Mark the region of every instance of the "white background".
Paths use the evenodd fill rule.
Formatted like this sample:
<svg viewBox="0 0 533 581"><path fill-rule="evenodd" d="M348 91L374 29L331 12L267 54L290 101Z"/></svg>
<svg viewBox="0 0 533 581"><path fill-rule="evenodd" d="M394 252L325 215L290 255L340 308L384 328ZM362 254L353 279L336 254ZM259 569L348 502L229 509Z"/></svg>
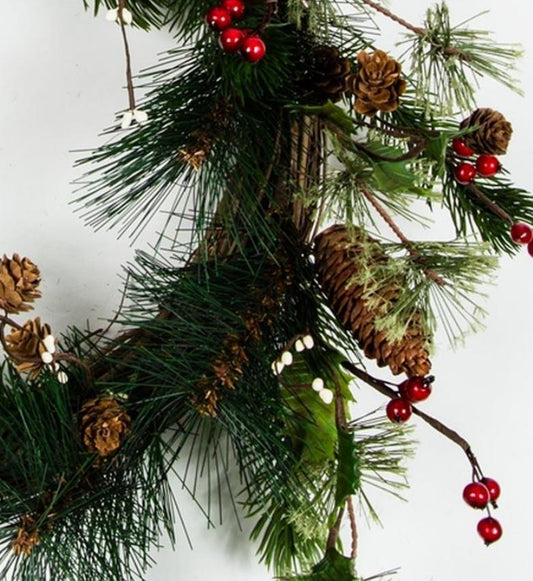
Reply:
<svg viewBox="0 0 533 581"><path fill-rule="evenodd" d="M36 312L59 333L69 324L99 326L119 304L121 266L134 256L129 240L117 240L114 232L92 232L75 213L73 180L81 175L72 165L79 155L72 151L99 145L99 131L113 122L115 112L126 107L123 57L118 28L83 12L81 0L25 0L21 2L3 2L0 24L0 254L17 252L30 257L42 268L44 296ZM461 450L417 421L416 436L420 443L415 460L408 462L411 487L405 503L377 494L373 496L384 526L367 526L360 516L359 575L367 576L399 566L398 581L495 581L530 578L533 511L530 495L533 460L530 445L533 400L530 367L532 352L530 334L532 320L533 260L524 251L512 260L503 259L496 285L489 289L487 330L468 339L465 347L453 352L441 343L434 358L435 390L425 409L457 429L470 441L487 475L499 479L503 492L497 516L504 526L503 540L487 549L474 530L481 515L464 505L460 494L471 473ZM525 0L448 1L455 23L489 8L490 13L480 18L475 27L493 30L499 42L520 42L526 51L518 72L526 95L525 100L491 83L481 83L478 105L500 109L513 124L515 132L508 155L502 160L517 184L528 189L532 183L531 110L533 102L532 35ZM186 578L192 581L213 578L223 581L267 581L272 575L256 561L246 537L229 517L223 528L207 531L204 520L185 495L179 495L195 550L189 551L183 533L178 533L178 551L163 550L154 556L158 562L147 578L152 581ZM131 34L134 67L138 70L155 63L157 54L172 46L171 36L161 32ZM415 23L420 23L428 1L402 2L395 0L389 6ZM382 397L363 387L357 393L361 413L383 403ZM388 32L380 47L392 50L396 29L378 17ZM449 224L440 221L426 237L449 237ZM150 231L136 245L142 248L155 239Z"/></svg>

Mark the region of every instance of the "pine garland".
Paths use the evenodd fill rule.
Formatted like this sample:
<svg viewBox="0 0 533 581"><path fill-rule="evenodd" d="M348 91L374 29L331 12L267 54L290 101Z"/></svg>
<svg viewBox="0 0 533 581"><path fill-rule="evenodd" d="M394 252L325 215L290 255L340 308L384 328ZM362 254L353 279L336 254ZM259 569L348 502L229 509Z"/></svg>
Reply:
<svg viewBox="0 0 533 581"><path fill-rule="evenodd" d="M353 382L368 385L426 422L465 451L476 484L485 476L466 439L413 405L408 386L429 390L429 354L437 327L442 325L453 342L481 324L477 296L495 267L497 254L514 254L518 247L508 232L517 223L533 223L533 200L500 165L493 174L481 171L478 157L504 151L513 129L499 112L474 112L474 78L483 74L514 88L509 72L519 52L513 47L492 44L484 32L453 26L444 3L429 10L424 26L415 26L374 1L286 0L247 3L239 24L244 38L265 41L266 54L249 63L245 51L225 52L204 19L211 0L83 0L84 7L115 22L122 38L126 62L127 105L117 126L107 129L107 142L78 162L85 171L78 200L91 227L111 226L135 238L167 201L172 211L153 255L140 251L130 272L123 302L113 323L123 326L119 335L73 328L56 337L41 318L20 319L40 298L41 271L28 257L4 255L0 263L0 339L6 358L0 371L0 537L3 574L16 579L142 579L162 530L173 540L176 515L168 476L186 459L180 479L197 501L197 481L206 478L208 490L219 489L235 463L242 489L227 492L255 522L250 538L258 542L260 558L279 579L358 581L355 497L375 515L366 487L374 484L397 495L405 485L403 459L411 454L413 443L398 415L358 417ZM128 37L129 24L145 29L169 27L178 42L144 77L147 95L137 102ZM397 217L427 221L436 202L446 207L457 232L455 241L410 241L397 224ZM380 50L372 14L387 17L410 32L405 59ZM371 357L408 377L396 384L367 374L364 362ZM350 549L342 548L341 524L349 520ZM420 218L411 206L426 201L428 216ZM210 497L204 512L211 522Z"/></svg>

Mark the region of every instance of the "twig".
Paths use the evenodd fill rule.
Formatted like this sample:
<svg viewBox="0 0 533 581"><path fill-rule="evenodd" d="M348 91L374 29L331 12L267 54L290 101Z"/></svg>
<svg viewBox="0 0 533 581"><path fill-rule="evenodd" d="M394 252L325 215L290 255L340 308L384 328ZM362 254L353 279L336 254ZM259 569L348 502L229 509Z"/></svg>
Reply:
<svg viewBox="0 0 533 581"><path fill-rule="evenodd" d="M123 41L126 63L126 74L129 108L132 111L136 109L135 95L134 92L133 79L131 63L131 57L123 15L123 12L126 8L126 0L118 0L118 18Z"/></svg>
<svg viewBox="0 0 533 581"><path fill-rule="evenodd" d="M343 517L344 513L344 507L340 508L336 521L332 528L330 529L327 541L326 548L327 550L332 549L336 547L339 535Z"/></svg>
<svg viewBox="0 0 533 581"><path fill-rule="evenodd" d="M478 188L475 184L472 183L467 186L468 191L474 195L482 203L494 214L509 224L512 225L514 222L510 215L504 210L490 199L485 193Z"/></svg>
<svg viewBox="0 0 533 581"><path fill-rule="evenodd" d="M418 416L432 427L461 448L465 453L472 467L475 477L479 478L483 478L483 473L477 459L474 454L468 441L459 434L435 418L420 410L414 406L412 406L413 413ZM385 382L371 376L348 361L343 361L342 366L354 375L381 393L390 398L397 398L398 394L397 390L393 389Z"/></svg>
<svg viewBox="0 0 533 581"><path fill-rule="evenodd" d="M383 206L378 201L362 181L358 180L358 184L361 192L372 205L402 243L414 260L423 265L423 271L428 278L440 286L445 286L446 282L435 270L424 267L423 258L420 253L409 239L404 234Z"/></svg>
<svg viewBox="0 0 533 581"><path fill-rule="evenodd" d="M348 511L350 522L352 543L351 550L351 558L355 560L357 556L358 542L358 534L352 495L351 497L350 495L347 500Z"/></svg>
<svg viewBox="0 0 533 581"><path fill-rule="evenodd" d="M362 0L363 3L369 6L387 17L397 23L418 35L422 36L426 34L426 30L423 28L415 26L404 19L393 13L376 2L372 0Z"/></svg>
<svg viewBox="0 0 533 581"><path fill-rule="evenodd" d="M277 12L278 8L278 4L277 0L265 0L266 7L264 16L263 20L259 26L255 29L254 33L260 34L264 32L266 28L270 25L272 18Z"/></svg>
<svg viewBox="0 0 533 581"><path fill-rule="evenodd" d="M391 162L399 162L416 159L426 146L426 140L422 138L418 138L418 143L409 149L408 151L401 155L395 157L382 155L375 152L364 144L359 142L353 142L354 146L372 158L380 161Z"/></svg>

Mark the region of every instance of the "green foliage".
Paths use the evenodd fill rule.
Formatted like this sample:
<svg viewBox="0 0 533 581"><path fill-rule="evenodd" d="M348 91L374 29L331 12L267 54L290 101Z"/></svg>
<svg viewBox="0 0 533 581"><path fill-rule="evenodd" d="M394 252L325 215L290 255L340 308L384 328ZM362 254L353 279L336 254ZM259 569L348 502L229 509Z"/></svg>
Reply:
<svg viewBox="0 0 533 581"><path fill-rule="evenodd" d="M475 84L481 76L491 77L512 90L519 92L516 79L511 76L516 60L521 54L516 45L497 44L486 31L471 29L465 26L469 21L453 26L450 22L449 11L445 3L440 3L429 9L426 17L424 34L417 34L404 41L407 46L406 51L411 56L412 76L419 102L430 108L435 107L437 113L451 114L457 110L468 111L473 108L475 101ZM428 95L435 95L433 99L428 99Z"/></svg>
<svg viewBox="0 0 533 581"><path fill-rule="evenodd" d="M292 577L284 577L284 581L331 581L335 578L335 581L358 581L354 574L354 564L352 559L343 556L336 549L328 549L323 559L316 565L315 565L310 573L306 575L299 575Z"/></svg>

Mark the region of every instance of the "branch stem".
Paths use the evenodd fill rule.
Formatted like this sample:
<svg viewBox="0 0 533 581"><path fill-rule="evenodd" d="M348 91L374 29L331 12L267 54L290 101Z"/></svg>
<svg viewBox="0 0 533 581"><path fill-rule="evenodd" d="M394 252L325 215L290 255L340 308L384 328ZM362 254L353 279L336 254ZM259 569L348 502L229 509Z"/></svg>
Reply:
<svg viewBox="0 0 533 581"><path fill-rule="evenodd" d="M433 417L413 406L412 407L413 413L419 417L437 431L460 447L464 452L473 469L474 477L481 478L484 476L476 456L474 454L468 441L455 431ZM351 373L384 395L390 398L398 398L398 391L392 388L385 382L373 377L350 362L344 361L342 365L346 369Z"/></svg>
<svg viewBox="0 0 533 581"><path fill-rule="evenodd" d="M415 26L399 16L395 14L378 3L372 0L362 0L362 2L378 12L416 34L422 36L426 34L426 29L419 27Z"/></svg>
<svg viewBox="0 0 533 581"><path fill-rule="evenodd" d="M126 30L126 28L123 17L123 10L126 9L126 0L118 0L118 19L121 31L123 41L126 64L126 77L128 96L129 108L132 112L136 107L135 95L134 91L132 70L131 63L131 55Z"/></svg>
<svg viewBox="0 0 533 581"><path fill-rule="evenodd" d="M381 203L380 203L363 182L359 181L358 184L362 194L365 197L391 229L402 243L414 260L423 265L423 273L430 279L441 287L446 285L445 281L435 270L424 267L423 262L423 258L412 242L408 239Z"/></svg>

